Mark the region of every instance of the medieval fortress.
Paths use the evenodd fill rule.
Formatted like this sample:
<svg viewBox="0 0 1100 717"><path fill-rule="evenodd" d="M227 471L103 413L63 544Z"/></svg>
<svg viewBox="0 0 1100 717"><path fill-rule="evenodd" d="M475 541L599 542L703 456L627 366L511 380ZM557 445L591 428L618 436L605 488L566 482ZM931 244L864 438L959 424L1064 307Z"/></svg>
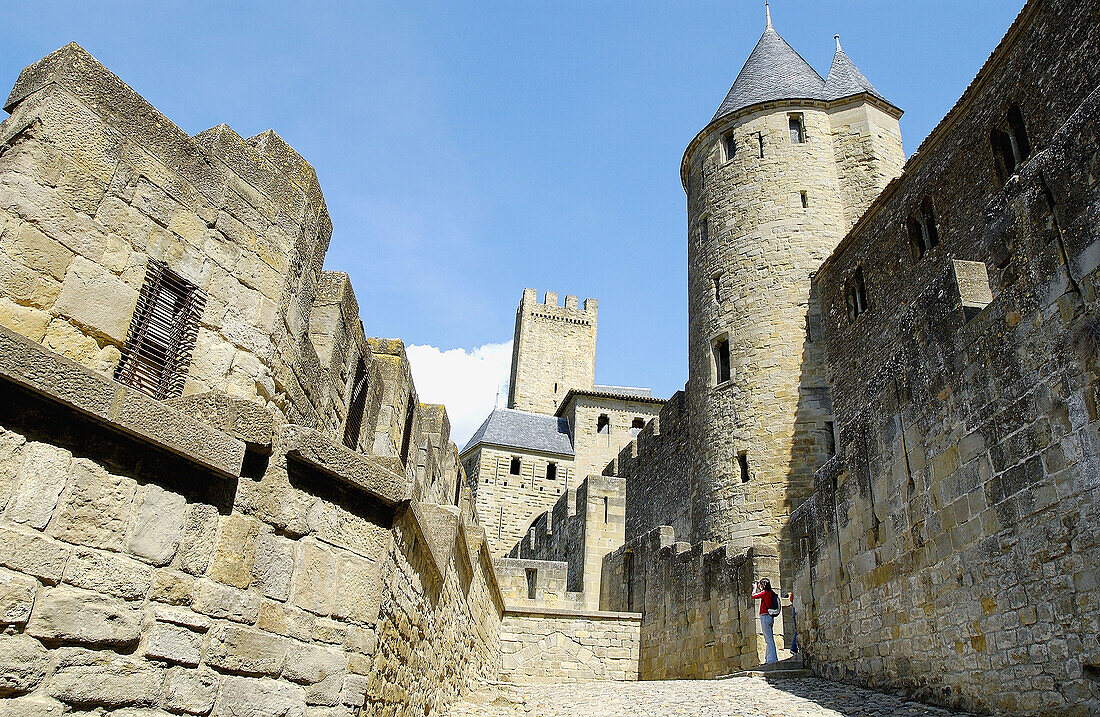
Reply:
<svg viewBox="0 0 1100 717"><path fill-rule="evenodd" d="M333 228L314 169L272 130L246 139L224 124L189 137L75 43L23 70L5 105L0 142L0 715L430 715L486 682L708 678L758 666L765 651L750 586L762 576L793 596L802 658L816 674L978 712L1063 715L1100 714L1100 0L1030 0L961 98L908 161L901 146L900 109L874 87L839 46L824 80L780 36L770 22L713 118L688 144L679 171L687 197L689 371L684 390L663 401L645 389L594 384L598 302L525 289L517 313L508 406L493 411L462 451L452 443L445 408L419 402L401 340L368 337L348 275L322 268ZM776 624L782 649L797 631L790 607Z"/></svg>

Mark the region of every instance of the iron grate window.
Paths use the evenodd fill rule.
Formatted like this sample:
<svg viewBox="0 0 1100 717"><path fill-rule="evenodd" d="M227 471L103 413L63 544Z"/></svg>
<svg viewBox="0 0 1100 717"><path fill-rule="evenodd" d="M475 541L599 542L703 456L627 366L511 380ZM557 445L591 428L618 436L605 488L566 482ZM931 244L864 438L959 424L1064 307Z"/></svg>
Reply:
<svg viewBox="0 0 1100 717"><path fill-rule="evenodd" d="M199 320L206 301L205 294L193 284L166 268L163 263L153 261L148 264L146 275L129 329L124 349L114 377L119 382L133 387L157 399L179 396L182 392L185 377L198 330Z"/></svg>
<svg viewBox="0 0 1100 717"><path fill-rule="evenodd" d="M354 450L358 445L364 416L367 393L367 372L364 360L360 357L357 364L345 427L344 440L345 446Z"/></svg>

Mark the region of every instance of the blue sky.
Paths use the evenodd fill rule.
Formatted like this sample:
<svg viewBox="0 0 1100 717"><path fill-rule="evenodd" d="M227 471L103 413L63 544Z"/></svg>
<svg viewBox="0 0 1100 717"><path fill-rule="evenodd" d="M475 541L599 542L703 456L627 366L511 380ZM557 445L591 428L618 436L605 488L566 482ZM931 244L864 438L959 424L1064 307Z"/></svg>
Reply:
<svg viewBox="0 0 1100 717"><path fill-rule="evenodd" d="M419 387L463 383L468 393L423 396L447 402L453 413L485 410L452 405L492 391L465 371L498 372L501 350L482 351L496 363L475 369L469 358L478 347L509 341L523 286L600 298L597 382L652 387L658 395L669 395L686 381L686 212L678 169L683 149L712 116L763 29L763 2L527 2L433 3L7 2L0 18L0 84L10 88L22 67L74 39L191 135L224 121L245 137L273 127L317 169L335 228L326 266L351 274L367 332L451 351L460 361L413 365ZM910 154L956 100L1021 8L1024 0L778 0L771 6L776 30L824 76L839 32L846 52L885 96L907 111L902 121L906 152Z"/></svg>

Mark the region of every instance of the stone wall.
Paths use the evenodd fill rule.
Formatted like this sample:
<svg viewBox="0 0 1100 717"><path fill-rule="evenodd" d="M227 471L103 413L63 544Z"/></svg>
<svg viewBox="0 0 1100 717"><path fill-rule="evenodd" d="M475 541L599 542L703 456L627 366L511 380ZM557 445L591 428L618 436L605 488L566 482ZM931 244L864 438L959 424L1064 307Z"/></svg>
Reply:
<svg viewBox="0 0 1100 717"><path fill-rule="evenodd" d="M505 614L501 627L501 672L504 679L525 683L551 681L638 680L640 616L634 614L511 609Z"/></svg>
<svg viewBox="0 0 1100 717"><path fill-rule="evenodd" d="M625 508L625 540L633 540L663 525L671 526L677 536L686 540L691 534L690 500L684 500L691 492L691 459L688 421L685 412L685 394L681 391L672 396L665 404L658 415L619 454L604 470L605 474L622 478L627 486L627 498Z"/></svg>
<svg viewBox="0 0 1100 717"><path fill-rule="evenodd" d="M576 394L564 408L569 410L563 414L568 419L573 437L575 474L582 479L590 475L602 473L605 467L640 432L632 426L637 419L644 425L657 416L661 408L661 403L653 401L639 401L595 395ZM606 415L609 424L603 431L599 431L599 421Z"/></svg>
<svg viewBox="0 0 1100 717"><path fill-rule="evenodd" d="M765 647L758 618L759 604L750 598L753 581L767 576L778 592L779 563L777 550L770 546L759 546L738 554L727 554L727 547L709 543L693 545L675 542L671 527L665 526L632 540L604 559L600 606L604 610L642 611L639 679L696 679L726 675L763 663ZM777 647L783 647L783 617L775 620Z"/></svg>
<svg viewBox="0 0 1100 717"><path fill-rule="evenodd" d="M552 415L571 389L591 389L594 383L598 306L597 300L588 297L578 309L577 296L566 296L564 307L558 305L558 295L554 292L546 292L543 302L539 302L536 291L528 288L524 292L517 314L509 389L508 407Z"/></svg>
<svg viewBox="0 0 1100 717"><path fill-rule="evenodd" d="M799 549L795 592L802 645L817 672L969 709L1002 713L1085 715L1100 712L1099 582L1100 413L1097 409L1100 264L1100 140L1094 119L1100 110L1100 3L1090 2L1030 2L966 93L818 273L831 386L841 453L817 473L813 497L792 516L788 541ZM1009 177L999 174L991 138L993 129L1007 127L1012 104L1021 109L1031 155ZM904 221L931 198L940 243L921 257L912 250ZM853 321L845 307L845 284L859 266L863 270L870 309Z"/></svg>
<svg viewBox="0 0 1100 717"><path fill-rule="evenodd" d="M561 561L509 558L496 558L494 562L500 591L507 606L526 610L537 609L558 609L585 610L584 594L569 590L567 586L568 563ZM534 597L530 597L533 587Z"/></svg>

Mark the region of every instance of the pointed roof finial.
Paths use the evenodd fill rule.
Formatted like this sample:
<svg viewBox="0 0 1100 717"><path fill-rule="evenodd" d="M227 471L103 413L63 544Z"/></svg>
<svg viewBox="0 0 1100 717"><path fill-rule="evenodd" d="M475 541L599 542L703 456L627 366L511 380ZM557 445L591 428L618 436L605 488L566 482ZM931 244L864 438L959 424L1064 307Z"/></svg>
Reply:
<svg viewBox="0 0 1100 717"><path fill-rule="evenodd" d="M842 46L841 48L840 38L839 34L834 34L834 38L836 42L836 51L838 52L842 52Z"/></svg>
<svg viewBox="0 0 1100 717"><path fill-rule="evenodd" d="M766 16L766 29L772 29L772 22L770 12L770 6L768 0L765 0Z"/></svg>

